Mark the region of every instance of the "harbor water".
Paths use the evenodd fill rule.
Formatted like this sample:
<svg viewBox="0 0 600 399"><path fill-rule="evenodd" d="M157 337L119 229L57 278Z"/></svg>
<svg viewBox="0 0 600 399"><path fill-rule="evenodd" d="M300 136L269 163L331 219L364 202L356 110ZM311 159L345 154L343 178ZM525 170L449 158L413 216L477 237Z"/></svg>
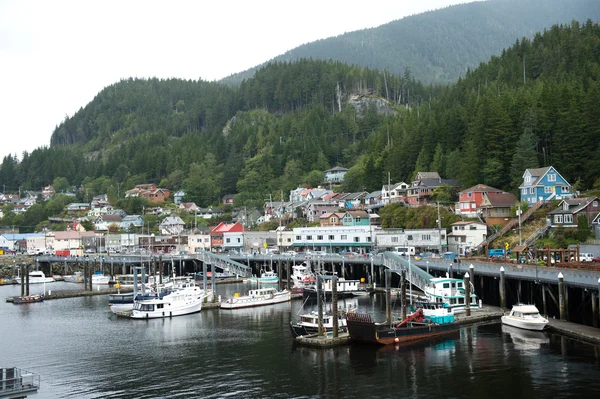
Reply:
<svg viewBox="0 0 600 399"><path fill-rule="evenodd" d="M2 286L0 309L0 366L21 368L41 375L41 389L32 398L384 398L400 397L421 398L591 398L600 395L600 347L575 341L550 333L537 333L504 327L498 322L466 327L446 339L397 348L353 344L331 349L313 349L293 345L289 325L299 312L314 309L316 304L299 300L267 307L236 310L203 309L200 313L168 319L136 320L118 318L109 311L106 296L81 297L21 305L3 302L5 297L19 294L19 286ZM358 305L358 311L372 313L379 320L384 320L384 296L351 298L346 305ZM249 284L217 285L218 294L227 297L250 288ZM57 282L45 286L53 290L73 289L76 285ZM31 293L41 292L41 287L32 287Z"/></svg>

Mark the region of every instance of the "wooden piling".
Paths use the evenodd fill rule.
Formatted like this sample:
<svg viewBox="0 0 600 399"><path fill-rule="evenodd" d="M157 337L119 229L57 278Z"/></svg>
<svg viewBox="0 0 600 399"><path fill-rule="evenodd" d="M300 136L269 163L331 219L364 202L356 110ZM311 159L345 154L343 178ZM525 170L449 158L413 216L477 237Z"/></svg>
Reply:
<svg viewBox="0 0 600 399"><path fill-rule="evenodd" d="M281 259L279 259L277 263L277 267L278 285L278 289L281 290L283 289L282 266Z"/></svg>
<svg viewBox="0 0 600 399"><path fill-rule="evenodd" d="M401 306L402 310L401 312L401 316L403 320L406 319L407 315L406 304L407 303L406 298L406 271L402 269L401 278Z"/></svg>
<svg viewBox="0 0 600 399"><path fill-rule="evenodd" d="M470 277L468 272L466 272L464 277L465 295L465 304L466 316L470 316L471 314L470 304L471 300L471 296Z"/></svg>
<svg viewBox="0 0 600 399"><path fill-rule="evenodd" d="M386 321L387 325L391 325L391 270L387 268L385 270L385 276L386 310Z"/></svg>
<svg viewBox="0 0 600 399"><path fill-rule="evenodd" d="M286 275L287 285L287 289L291 289L291 269L290 260L287 260L286 263Z"/></svg>
<svg viewBox="0 0 600 399"><path fill-rule="evenodd" d="M505 271L504 267L501 267L500 270L499 292L500 294L500 306L503 310L506 309L506 305L505 284Z"/></svg>
<svg viewBox="0 0 600 399"><path fill-rule="evenodd" d="M546 315L548 314L547 309L546 292L546 285L542 283L542 291L543 309L544 315Z"/></svg>
<svg viewBox="0 0 600 399"><path fill-rule="evenodd" d="M334 339L338 337L338 308L337 287L337 283L338 279L336 275L333 275L331 279L332 287L332 301L331 308L332 306L333 335Z"/></svg>
<svg viewBox="0 0 600 399"><path fill-rule="evenodd" d="M159 271L159 284L162 285L163 283L163 277L164 271L163 269L164 267L162 259L162 255L159 255L158 261Z"/></svg>
<svg viewBox="0 0 600 399"><path fill-rule="evenodd" d="M322 277L318 274L317 273L316 286L317 296L318 318L318 335L319 337L323 336L324 331L323 322L323 306L322 289L321 285L322 281Z"/></svg>
<svg viewBox="0 0 600 399"><path fill-rule="evenodd" d="M566 311L565 296L565 292L564 277L562 273L559 273L558 278L558 283L559 301L559 305L560 319L563 320L567 320Z"/></svg>
<svg viewBox="0 0 600 399"><path fill-rule="evenodd" d="M25 265L23 264L20 265L21 287L21 296L25 296Z"/></svg>
<svg viewBox="0 0 600 399"><path fill-rule="evenodd" d="M592 316L593 314L593 325L596 329L598 327L598 323L597 304L597 299L596 292L592 291L591 294Z"/></svg>

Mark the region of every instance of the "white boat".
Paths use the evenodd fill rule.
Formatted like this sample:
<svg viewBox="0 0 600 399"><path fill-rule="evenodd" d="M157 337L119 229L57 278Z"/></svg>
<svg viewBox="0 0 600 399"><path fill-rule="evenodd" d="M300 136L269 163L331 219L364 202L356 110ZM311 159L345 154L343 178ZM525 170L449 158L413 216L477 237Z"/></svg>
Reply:
<svg viewBox="0 0 600 399"><path fill-rule="evenodd" d="M76 283L83 283L84 280L83 273L79 271L77 271L70 275L64 276L64 280L65 282Z"/></svg>
<svg viewBox="0 0 600 399"><path fill-rule="evenodd" d="M313 311L309 313L300 315L299 321L295 323L291 320L290 325L293 337L294 338L318 333L318 312ZM323 328L325 332L333 332L333 323L334 319L331 313L323 314ZM338 313L338 331L347 331L347 324L345 314Z"/></svg>
<svg viewBox="0 0 600 399"><path fill-rule="evenodd" d="M501 317L501 320L503 324L523 329L537 331L543 331L548 325L548 320L541 315L535 305L529 305L517 304L519 305L514 305L509 314Z"/></svg>
<svg viewBox="0 0 600 399"><path fill-rule="evenodd" d="M292 288L301 289L307 286L313 286L316 282L316 277L314 273L306 266L304 264L300 265L296 265L292 266L292 270L291 279L293 283Z"/></svg>
<svg viewBox="0 0 600 399"><path fill-rule="evenodd" d="M102 272L97 272L92 275L92 284L95 285L108 285L111 280L111 276L103 275Z"/></svg>
<svg viewBox="0 0 600 399"><path fill-rule="evenodd" d="M291 292L287 290L278 291L274 288L260 288L258 289L250 289L247 296L240 296L238 292L232 297L221 303L221 308L226 309L234 309L261 306L287 302L291 300Z"/></svg>
<svg viewBox="0 0 600 399"><path fill-rule="evenodd" d="M157 292L153 298L144 298L135 300L133 309L130 318L137 319L162 318L185 315L200 312L205 295L204 291L202 290L191 281L184 286L178 287L171 292L162 296Z"/></svg>
<svg viewBox="0 0 600 399"><path fill-rule="evenodd" d="M37 284L55 282L54 278L50 277L46 277L44 273L41 271L33 271L29 272L29 284ZM20 276L15 278L17 284L21 284L21 278ZM24 281L27 282L27 280Z"/></svg>
<svg viewBox="0 0 600 399"><path fill-rule="evenodd" d="M338 299L351 296L360 296L368 294L364 285L358 280L347 280L344 278L338 278L336 286ZM322 289L325 296L328 297L332 296L333 287L331 279L324 279L322 283ZM303 291L304 296L316 296L316 284L311 286L306 286Z"/></svg>
<svg viewBox="0 0 600 399"><path fill-rule="evenodd" d="M279 279L277 273L276 273L272 271L263 271L260 276L261 277L254 276L248 279L248 280L252 282L256 282L266 284L274 284L278 283Z"/></svg>
<svg viewBox="0 0 600 399"><path fill-rule="evenodd" d="M433 278L429 280L429 284L424 291L426 298L428 302L445 303L456 312L465 311L466 299L466 294L463 280L454 278L444 277L439 278ZM470 308L479 308L478 299L471 281L470 296Z"/></svg>

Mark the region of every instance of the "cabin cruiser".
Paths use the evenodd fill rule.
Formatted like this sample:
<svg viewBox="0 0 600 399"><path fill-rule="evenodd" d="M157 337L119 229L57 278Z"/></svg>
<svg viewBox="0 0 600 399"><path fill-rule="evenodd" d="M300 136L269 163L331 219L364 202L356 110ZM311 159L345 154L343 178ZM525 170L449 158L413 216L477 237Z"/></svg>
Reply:
<svg viewBox="0 0 600 399"><path fill-rule="evenodd" d="M33 271L29 272L29 284L37 284L55 282L54 278L50 277L46 277L44 273L41 271ZM19 276L15 278L17 284L21 284L21 277ZM24 281L27 282L27 280Z"/></svg>
<svg viewBox="0 0 600 399"><path fill-rule="evenodd" d="M163 296L157 291L154 297L149 298L146 296L135 300L132 312L130 317L134 319L138 319L161 318L185 315L202 311L200 310L205 297L205 292L191 281L183 285L178 286Z"/></svg>
<svg viewBox="0 0 600 399"><path fill-rule="evenodd" d="M548 320L539 313L539 311L535 305L531 305L517 304L519 305L514 305L509 314L501 317L501 320L503 324L528 330L541 331L548 327Z"/></svg>
<svg viewBox="0 0 600 399"><path fill-rule="evenodd" d="M237 293L232 297L221 303L221 309L234 309L261 306L274 304L291 301L291 292L287 290L278 291L274 288L269 288L250 289L248 295L242 296Z"/></svg>

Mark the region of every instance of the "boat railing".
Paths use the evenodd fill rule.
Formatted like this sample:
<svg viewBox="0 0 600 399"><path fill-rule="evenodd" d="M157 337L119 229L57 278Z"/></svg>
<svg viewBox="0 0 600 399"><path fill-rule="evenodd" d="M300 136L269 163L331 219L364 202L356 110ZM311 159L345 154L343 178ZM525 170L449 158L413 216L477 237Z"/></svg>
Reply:
<svg viewBox="0 0 600 399"><path fill-rule="evenodd" d="M40 375L38 374L14 367L8 368L0 368L0 398L8 397L7 398L25 397L29 394L35 394L40 387Z"/></svg>

